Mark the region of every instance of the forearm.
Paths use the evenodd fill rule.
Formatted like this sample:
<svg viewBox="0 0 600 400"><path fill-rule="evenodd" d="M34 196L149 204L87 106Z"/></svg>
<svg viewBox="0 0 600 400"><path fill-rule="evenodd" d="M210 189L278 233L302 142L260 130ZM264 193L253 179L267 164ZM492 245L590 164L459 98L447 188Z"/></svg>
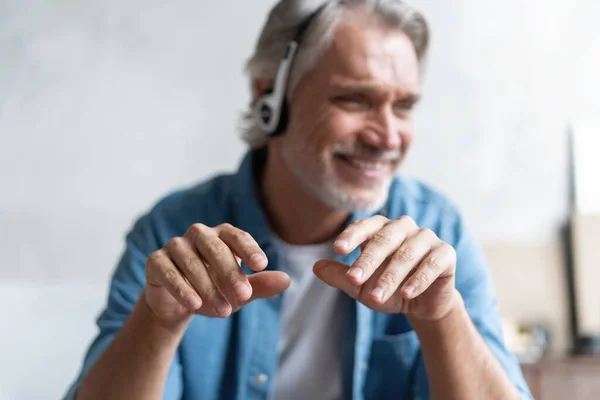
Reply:
<svg viewBox="0 0 600 400"><path fill-rule="evenodd" d="M109 346L83 379L77 393L77 400L94 399L130 399L134 398L155 399L162 399L167 374L174 356L190 318L168 327L157 325L143 293L128 320Z"/></svg>
<svg viewBox="0 0 600 400"><path fill-rule="evenodd" d="M486 399L495 400L518 399L519 396L516 389L473 324L464 306L463 301L457 291L456 305L449 314L439 321L433 322L412 320L410 321L418 336L421 344L430 387L431 399L453 400Z"/></svg>

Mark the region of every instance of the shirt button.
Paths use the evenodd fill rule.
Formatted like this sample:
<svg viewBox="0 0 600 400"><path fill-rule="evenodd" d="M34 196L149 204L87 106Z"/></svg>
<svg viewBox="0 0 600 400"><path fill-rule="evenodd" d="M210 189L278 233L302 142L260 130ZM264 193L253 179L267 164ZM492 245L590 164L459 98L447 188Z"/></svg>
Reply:
<svg viewBox="0 0 600 400"><path fill-rule="evenodd" d="M259 373L256 377L256 381L260 384L265 384L268 380L268 375L267 375L263 373Z"/></svg>

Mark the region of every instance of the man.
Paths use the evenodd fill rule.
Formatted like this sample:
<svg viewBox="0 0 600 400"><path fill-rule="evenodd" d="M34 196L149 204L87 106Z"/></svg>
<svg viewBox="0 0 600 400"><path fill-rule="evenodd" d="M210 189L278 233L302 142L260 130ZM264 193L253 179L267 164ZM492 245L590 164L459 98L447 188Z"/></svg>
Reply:
<svg viewBox="0 0 600 400"><path fill-rule="evenodd" d="M456 210L445 198L418 182L393 176L413 141L412 110L419 97L420 71L427 51L428 29L423 16L400 0L324 2L317 8L300 0L281 0L271 12L248 67L254 92L253 106L245 137L252 147L236 175L223 175L190 189L171 194L137 222L127 238L127 247L113 277L108 304L98 321L100 332L88 352L81 375L66 398L91 399L231 399L504 399L531 398L518 365L503 343L499 316L486 264Z"/></svg>

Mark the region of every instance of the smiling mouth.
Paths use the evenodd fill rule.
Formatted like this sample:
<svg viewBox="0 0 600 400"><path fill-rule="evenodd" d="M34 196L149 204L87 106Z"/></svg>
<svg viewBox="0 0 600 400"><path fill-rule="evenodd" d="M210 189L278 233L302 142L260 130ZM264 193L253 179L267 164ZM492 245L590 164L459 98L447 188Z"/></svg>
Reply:
<svg viewBox="0 0 600 400"><path fill-rule="evenodd" d="M361 157L338 154L337 157L351 166L360 170L366 172L374 173L378 175L390 171L392 167L393 160L372 159Z"/></svg>

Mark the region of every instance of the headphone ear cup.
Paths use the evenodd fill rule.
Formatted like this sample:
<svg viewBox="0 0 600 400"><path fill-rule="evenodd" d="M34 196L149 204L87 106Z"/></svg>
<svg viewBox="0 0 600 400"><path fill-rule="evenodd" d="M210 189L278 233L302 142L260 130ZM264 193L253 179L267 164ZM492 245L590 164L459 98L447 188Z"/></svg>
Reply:
<svg viewBox="0 0 600 400"><path fill-rule="evenodd" d="M272 91L267 91L258 98L254 107L254 118L260 128L270 135L271 135L276 127L277 126L273 126L274 122L273 120L275 117L275 111L271 105L272 101Z"/></svg>
<svg viewBox="0 0 600 400"><path fill-rule="evenodd" d="M270 136L276 136L280 135L287 129L289 121L289 107L288 102L285 97L282 101L278 124L275 130Z"/></svg>
<svg viewBox="0 0 600 400"><path fill-rule="evenodd" d="M260 128L272 137L282 134L287 128L289 117L289 107L287 99L285 97L282 99L280 104L275 103L276 101L273 97L273 90L266 90L257 101L254 112L254 117Z"/></svg>

